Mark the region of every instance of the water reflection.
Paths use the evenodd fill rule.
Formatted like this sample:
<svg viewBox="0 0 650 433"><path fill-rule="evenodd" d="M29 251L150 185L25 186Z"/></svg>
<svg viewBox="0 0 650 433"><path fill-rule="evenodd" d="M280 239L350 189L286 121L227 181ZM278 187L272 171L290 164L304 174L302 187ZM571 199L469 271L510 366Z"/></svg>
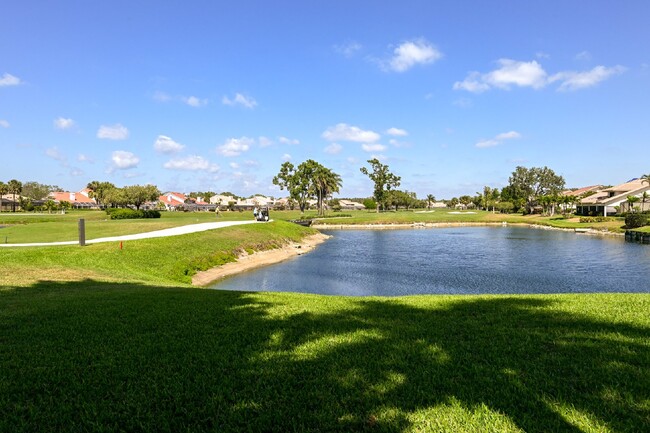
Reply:
<svg viewBox="0 0 650 433"><path fill-rule="evenodd" d="M229 278L212 287L218 289L248 291L285 291L356 296L395 296L415 294L564 293L595 292L650 292L650 250L648 246L625 242L618 238L602 238L568 232L514 227L462 227L445 229L369 231L330 231L331 239L311 253L285 262Z"/></svg>

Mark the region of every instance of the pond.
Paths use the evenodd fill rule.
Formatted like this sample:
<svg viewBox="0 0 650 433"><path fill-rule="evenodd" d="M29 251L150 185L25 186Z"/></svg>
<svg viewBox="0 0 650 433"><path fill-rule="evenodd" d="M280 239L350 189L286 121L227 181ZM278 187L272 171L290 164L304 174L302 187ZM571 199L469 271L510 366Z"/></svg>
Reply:
<svg viewBox="0 0 650 433"><path fill-rule="evenodd" d="M422 294L512 294L539 293L650 292L650 246L624 242L623 238L593 236L561 231L509 226L492 226L402 230L348 230L326 231L332 238L309 253L275 265L262 268L223 280L211 287L215 289L245 291L281 291L354 296L396 296Z"/></svg>

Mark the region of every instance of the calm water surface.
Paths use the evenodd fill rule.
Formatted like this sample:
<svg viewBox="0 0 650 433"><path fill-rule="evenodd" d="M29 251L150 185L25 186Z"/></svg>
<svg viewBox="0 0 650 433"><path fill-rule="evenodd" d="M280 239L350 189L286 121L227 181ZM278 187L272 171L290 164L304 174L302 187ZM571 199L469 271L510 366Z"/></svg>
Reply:
<svg viewBox="0 0 650 433"><path fill-rule="evenodd" d="M358 296L396 296L416 294L574 293L587 292L650 292L650 246L624 242L621 238L598 237L567 232L516 227L458 227L454 228L406 230L355 230L323 231L333 237L310 253L279 264L259 269L229 278L212 287L216 289L244 291L283 291Z"/></svg>

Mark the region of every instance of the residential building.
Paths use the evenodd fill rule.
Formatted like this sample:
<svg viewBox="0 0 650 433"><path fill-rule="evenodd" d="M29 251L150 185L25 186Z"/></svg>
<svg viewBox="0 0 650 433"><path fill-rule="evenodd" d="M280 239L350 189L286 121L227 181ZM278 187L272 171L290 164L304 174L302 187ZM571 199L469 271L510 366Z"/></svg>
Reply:
<svg viewBox="0 0 650 433"><path fill-rule="evenodd" d="M648 196L650 189L650 184L640 179L633 179L625 183L601 190L581 200L576 206L576 213L580 215L601 215L606 216L621 213L630 212L630 207L628 201L628 196L637 196L640 200L634 206L634 211L650 210L650 196L645 202L643 201L644 193Z"/></svg>

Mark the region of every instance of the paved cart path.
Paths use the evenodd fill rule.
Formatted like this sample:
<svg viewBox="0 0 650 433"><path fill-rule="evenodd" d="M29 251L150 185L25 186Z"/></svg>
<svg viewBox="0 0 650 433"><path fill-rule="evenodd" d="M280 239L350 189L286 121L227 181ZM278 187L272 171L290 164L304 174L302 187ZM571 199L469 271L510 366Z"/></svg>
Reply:
<svg viewBox="0 0 650 433"><path fill-rule="evenodd" d="M86 240L86 244L92 244L106 242L125 241L154 238L182 235L233 226L239 225L265 223L256 221L224 221L222 222L215 222L195 224L188 225L170 228L149 232L126 235L100 238ZM0 247L24 247L47 246L76 245L80 244L77 239L76 241L67 241L43 243L0 244Z"/></svg>

